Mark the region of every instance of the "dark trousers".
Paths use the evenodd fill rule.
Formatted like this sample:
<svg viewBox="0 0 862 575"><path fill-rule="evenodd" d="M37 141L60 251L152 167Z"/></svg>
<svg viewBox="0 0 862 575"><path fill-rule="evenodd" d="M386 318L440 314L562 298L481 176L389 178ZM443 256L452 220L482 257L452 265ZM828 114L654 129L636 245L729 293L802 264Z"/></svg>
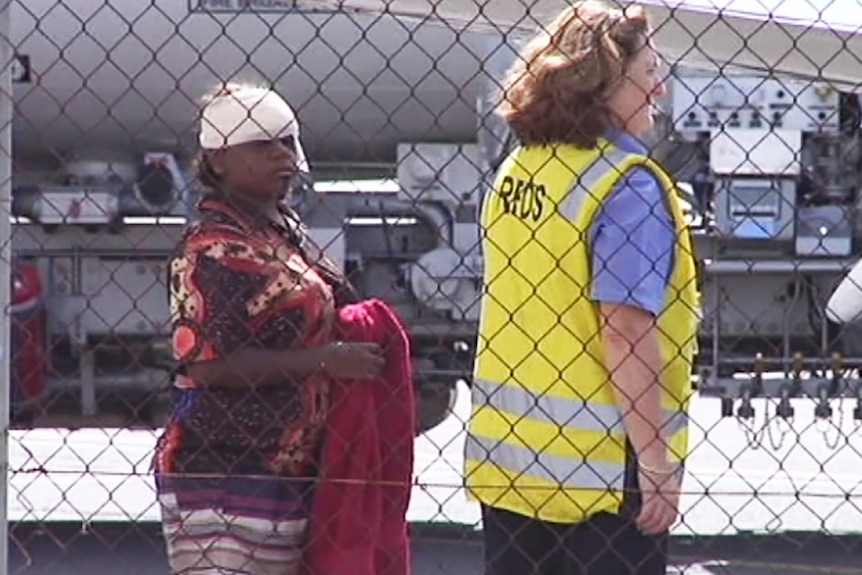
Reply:
<svg viewBox="0 0 862 575"><path fill-rule="evenodd" d="M637 476L636 457L628 444L623 502L619 514L600 513L579 524L567 525L546 522L499 509L482 506L485 563L485 575L666 575L668 559L668 533L650 537L640 532L634 522L641 500Z"/></svg>
<svg viewBox="0 0 862 575"><path fill-rule="evenodd" d="M667 568L667 536L646 536L639 532L631 520L619 515L601 513L580 524L563 525L546 522L498 509L482 506L485 561L485 575L665 575Z"/></svg>

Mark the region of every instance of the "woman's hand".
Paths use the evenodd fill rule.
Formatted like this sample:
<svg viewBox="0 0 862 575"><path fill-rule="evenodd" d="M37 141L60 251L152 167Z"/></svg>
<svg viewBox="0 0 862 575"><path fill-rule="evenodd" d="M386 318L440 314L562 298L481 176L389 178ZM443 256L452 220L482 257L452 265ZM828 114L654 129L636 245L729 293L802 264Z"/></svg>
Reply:
<svg viewBox="0 0 862 575"><path fill-rule="evenodd" d="M320 348L320 365L323 371L329 376L335 378L364 379L375 379L380 376L385 363L381 348L378 344L370 343L335 342Z"/></svg>
<svg viewBox="0 0 862 575"><path fill-rule="evenodd" d="M657 535L668 531L677 519L679 506L681 485L680 480L681 470L672 470L656 469L641 467L639 471L639 485L642 497L641 509L636 519L636 524L644 534Z"/></svg>

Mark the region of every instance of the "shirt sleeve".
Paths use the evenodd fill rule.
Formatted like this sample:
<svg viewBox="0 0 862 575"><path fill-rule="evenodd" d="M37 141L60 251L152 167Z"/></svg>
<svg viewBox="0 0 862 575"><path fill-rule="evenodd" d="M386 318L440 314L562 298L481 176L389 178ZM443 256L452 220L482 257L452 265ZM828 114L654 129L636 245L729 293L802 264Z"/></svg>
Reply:
<svg viewBox="0 0 862 575"><path fill-rule="evenodd" d="M657 315L663 307L666 288L672 264L675 241L675 230L663 196L664 193L654 175L646 168L638 166L627 172L598 211L591 230L592 273L591 284L591 298L598 302L628 304Z"/></svg>
<svg viewBox="0 0 862 575"><path fill-rule="evenodd" d="M284 279L262 253L259 246L238 234L202 233L186 242L180 255L171 262L171 276L170 295L173 326L173 352L175 361L182 365L226 357L244 349L255 348L286 347L297 337L303 314L302 307L282 309L276 318L267 318L267 309L278 294L270 293L276 287L285 288Z"/></svg>

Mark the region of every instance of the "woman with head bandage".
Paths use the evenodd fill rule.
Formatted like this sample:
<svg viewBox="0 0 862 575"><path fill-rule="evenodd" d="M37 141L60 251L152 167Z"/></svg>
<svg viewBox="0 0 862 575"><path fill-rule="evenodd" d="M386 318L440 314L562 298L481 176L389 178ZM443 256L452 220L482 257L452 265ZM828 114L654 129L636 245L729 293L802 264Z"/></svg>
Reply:
<svg viewBox="0 0 862 575"><path fill-rule="evenodd" d="M296 214L285 206L307 165L300 143L298 121L291 107L273 90L232 83L206 100L201 118L198 174L204 193L198 207L201 218L188 226L169 270L174 356L179 366L174 388L175 410L158 444L154 463L170 565L173 573L297 574L308 520L309 499L328 401L329 378L372 379L379 375L384 363L377 345L336 343L332 337L337 308L356 299L348 281L309 239Z"/></svg>

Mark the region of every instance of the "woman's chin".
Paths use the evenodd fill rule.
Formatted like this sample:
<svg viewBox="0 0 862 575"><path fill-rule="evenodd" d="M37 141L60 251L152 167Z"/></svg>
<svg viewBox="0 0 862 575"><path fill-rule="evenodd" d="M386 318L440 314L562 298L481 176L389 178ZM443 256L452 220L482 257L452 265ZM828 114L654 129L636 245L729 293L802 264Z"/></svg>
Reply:
<svg viewBox="0 0 862 575"><path fill-rule="evenodd" d="M277 201L281 202L288 201L291 195L294 184L294 179L285 178L274 184L271 188L273 198Z"/></svg>
<svg viewBox="0 0 862 575"><path fill-rule="evenodd" d="M628 129L631 135L637 138L641 138L648 134L655 126L655 122L652 116L647 116L629 124Z"/></svg>

